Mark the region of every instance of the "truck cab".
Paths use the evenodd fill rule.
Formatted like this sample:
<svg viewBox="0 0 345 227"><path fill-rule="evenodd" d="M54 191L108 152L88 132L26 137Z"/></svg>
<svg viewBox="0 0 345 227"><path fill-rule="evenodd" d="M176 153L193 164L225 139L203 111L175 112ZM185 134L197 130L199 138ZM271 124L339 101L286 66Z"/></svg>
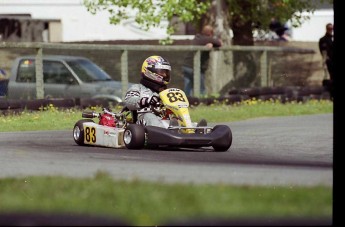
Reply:
<svg viewBox="0 0 345 227"><path fill-rule="evenodd" d="M44 92L44 98L101 98L118 103L122 101L122 86L121 81L115 81L102 69L89 59L83 57L58 55L43 55L43 70ZM23 56L15 59L12 69L8 85L7 97L11 99L20 99L25 100L32 99L36 99L36 81L35 56Z"/></svg>

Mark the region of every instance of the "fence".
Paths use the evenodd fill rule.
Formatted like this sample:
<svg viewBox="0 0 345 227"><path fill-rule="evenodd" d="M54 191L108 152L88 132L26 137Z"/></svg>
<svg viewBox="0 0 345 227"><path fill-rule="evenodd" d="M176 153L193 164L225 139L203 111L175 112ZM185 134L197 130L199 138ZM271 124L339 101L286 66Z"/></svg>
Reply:
<svg viewBox="0 0 345 227"><path fill-rule="evenodd" d="M209 51L212 59L211 64L213 64L212 70L208 71L209 79L207 83L209 95L215 93L224 93L228 89L235 87L294 85L305 84L305 79L309 77L311 72L315 67L311 61L315 52L313 49L306 49L289 47L259 46L236 46L222 47L211 51L205 47L197 46L174 45L170 46L152 45L120 45L98 44L71 44L49 43L27 43L21 42L17 43L3 42L0 45L0 67L9 73L14 59L18 56L29 54L36 56L36 98L45 98L44 91L42 60L43 55L48 54L81 55L89 58L111 75L113 79L122 81L122 99L128 87L129 82L134 83L138 82L142 62L147 57L155 54L164 55L170 62L174 71L171 86L183 88L183 77L180 69L183 63L183 59L186 53L192 51L194 54L194 96L200 96L200 56L202 51Z"/></svg>

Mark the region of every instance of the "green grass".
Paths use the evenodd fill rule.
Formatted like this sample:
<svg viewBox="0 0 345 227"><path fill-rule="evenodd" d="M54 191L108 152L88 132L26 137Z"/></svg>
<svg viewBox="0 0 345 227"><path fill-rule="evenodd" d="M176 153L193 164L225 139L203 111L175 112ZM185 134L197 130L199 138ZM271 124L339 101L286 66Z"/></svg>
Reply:
<svg viewBox="0 0 345 227"><path fill-rule="evenodd" d="M213 185L173 184L164 184L135 181L114 180L105 173L98 173L92 178L77 179L64 177L41 177L9 178L0 180L0 212L9 211L52 213L61 213L86 214L99 216L118 217L130 225L160 225L170 220L206 218L261 218L319 218L332 219L332 188L323 186L307 187L263 187L235 186L219 184Z"/></svg>
<svg viewBox="0 0 345 227"><path fill-rule="evenodd" d="M205 185L183 184L164 184L147 182L138 180L128 181L112 179L107 173L99 172L92 178L48 177L30 176L19 178L8 178L0 179L0 213L24 211L50 213L63 213L88 214L115 217L119 217L131 225L159 225L171 220L192 219L196 220L201 217L224 218L301 218L332 218L332 187L322 186L303 187L299 186L282 187L274 186L240 186L221 184ZM333 102L325 100L318 101L314 100L303 103L293 103L263 102L256 100L251 100L235 105L214 104L210 106L201 105L190 109L191 118L194 122L204 118L211 122L228 122L260 117L268 117L311 114L333 113ZM0 131L4 132L13 131L43 130L72 130L74 123L81 118L81 110L76 109L60 110L52 106L45 110L36 112L26 111L20 114L9 114L0 118ZM100 107L94 107L94 111L100 111Z"/></svg>
<svg viewBox="0 0 345 227"><path fill-rule="evenodd" d="M329 113L333 113L333 102L326 100L312 100L303 103L293 102L283 104L279 102L269 101L262 101L253 99L234 105L224 105L220 103L216 103L209 106L201 105L190 108L190 113L192 121L197 122L202 118L204 118L209 122L229 122L261 117L289 116L294 115L312 114ZM25 111L20 114L9 114L0 118L0 132L40 130L71 130L76 122L81 118L81 109L75 109L61 110L52 106L44 110L31 112ZM102 108L96 107L92 109L100 112ZM112 110L116 112L117 108ZM97 121L96 117L94 120Z"/></svg>

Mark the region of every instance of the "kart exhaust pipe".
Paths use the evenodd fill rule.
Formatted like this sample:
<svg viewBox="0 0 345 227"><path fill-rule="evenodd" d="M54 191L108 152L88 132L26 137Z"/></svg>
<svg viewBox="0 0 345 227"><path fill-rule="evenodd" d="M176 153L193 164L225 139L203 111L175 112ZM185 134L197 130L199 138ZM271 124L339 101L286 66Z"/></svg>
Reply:
<svg viewBox="0 0 345 227"><path fill-rule="evenodd" d="M91 112L82 112L82 117L85 118L90 118L90 119L94 118L99 117L99 113Z"/></svg>

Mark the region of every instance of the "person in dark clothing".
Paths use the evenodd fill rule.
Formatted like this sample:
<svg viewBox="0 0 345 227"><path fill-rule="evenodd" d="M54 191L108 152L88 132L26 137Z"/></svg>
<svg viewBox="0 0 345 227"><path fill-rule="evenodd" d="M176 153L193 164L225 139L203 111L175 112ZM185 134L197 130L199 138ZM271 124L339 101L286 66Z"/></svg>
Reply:
<svg viewBox="0 0 345 227"><path fill-rule="evenodd" d="M200 34L196 34L192 42L192 45L196 45L205 46L209 48L220 47L222 44L221 40L213 37L214 35L213 27L209 25L205 25ZM182 71L184 76L184 90L187 96L193 96L193 89L194 85L193 80L193 65L194 51L187 54L182 67ZM203 96L205 93L205 73L207 69L209 57L209 51L201 51L201 60L200 64L201 67L200 72L201 70L200 92Z"/></svg>
<svg viewBox="0 0 345 227"><path fill-rule="evenodd" d="M333 24L329 22L326 26L326 32L324 36L319 39L319 49L322 56L323 63L323 67L327 67L327 70L329 74L329 79L331 80L324 80L324 82L324 84L323 84L330 93L331 97L333 97L333 87L334 71L333 50ZM326 84L325 81L328 81Z"/></svg>
<svg viewBox="0 0 345 227"><path fill-rule="evenodd" d="M287 31L290 29L284 24L283 24L279 21L272 17L271 22L269 25L270 30L276 33L277 37L277 41L290 41L291 39L287 33Z"/></svg>

